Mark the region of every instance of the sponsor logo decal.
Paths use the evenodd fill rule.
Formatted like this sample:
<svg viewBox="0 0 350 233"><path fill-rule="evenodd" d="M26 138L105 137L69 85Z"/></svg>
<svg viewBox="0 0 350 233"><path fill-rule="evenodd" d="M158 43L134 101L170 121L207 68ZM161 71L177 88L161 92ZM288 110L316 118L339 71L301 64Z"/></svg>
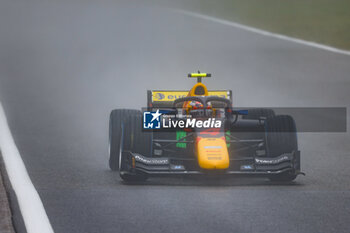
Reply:
<svg viewBox="0 0 350 233"><path fill-rule="evenodd" d="M188 91L152 91L152 101L173 101L176 99L185 97L188 95ZM209 91L208 94L210 96L216 96L224 98L230 98L228 92L226 91Z"/></svg>
<svg viewBox="0 0 350 233"><path fill-rule="evenodd" d="M156 99L154 100L160 101L165 98L165 95L162 93L155 93L154 98Z"/></svg>
<svg viewBox="0 0 350 233"><path fill-rule="evenodd" d="M253 166L251 165L242 165L241 168L241 170L252 170L253 168Z"/></svg>
<svg viewBox="0 0 350 233"><path fill-rule="evenodd" d="M172 165L169 167L173 170L185 170L184 166L182 165Z"/></svg>
<svg viewBox="0 0 350 233"><path fill-rule="evenodd" d="M136 161L146 164L155 165L164 165L169 164L169 160L166 158L160 158L154 159L156 158L150 159L139 155L135 155L134 157Z"/></svg>
<svg viewBox="0 0 350 233"><path fill-rule="evenodd" d="M220 149L223 147L219 146L204 146L205 149Z"/></svg>
<svg viewBox="0 0 350 233"><path fill-rule="evenodd" d="M289 156L285 155L281 155L280 157L268 159L267 158L261 159L263 158L256 158L255 161L257 164L268 164L266 165L273 164L277 164L282 162L291 160Z"/></svg>

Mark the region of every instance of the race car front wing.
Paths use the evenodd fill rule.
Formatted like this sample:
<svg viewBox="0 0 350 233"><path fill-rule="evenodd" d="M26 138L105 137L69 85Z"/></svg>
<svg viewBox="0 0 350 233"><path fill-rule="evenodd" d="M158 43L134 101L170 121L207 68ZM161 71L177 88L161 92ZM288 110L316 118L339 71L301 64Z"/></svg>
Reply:
<svg viewBox="0 0 350 233"><path fill-rule="evenodd" d="M300 170L300 151L294 151L290 153L286 153L274 158L268 157L260 157L255 156L249 157L239 157L230 159L230 167L225 170L204 170L196 166L196 158L166 157L147 157L140 154L127 151L122 151L123 165L122 173L131 173L140 172L148 174L149 176L184 175L199 175L217 173L229 175L254 176L270 176L288 172L288 173L297 175L304 174Z"/></svg>

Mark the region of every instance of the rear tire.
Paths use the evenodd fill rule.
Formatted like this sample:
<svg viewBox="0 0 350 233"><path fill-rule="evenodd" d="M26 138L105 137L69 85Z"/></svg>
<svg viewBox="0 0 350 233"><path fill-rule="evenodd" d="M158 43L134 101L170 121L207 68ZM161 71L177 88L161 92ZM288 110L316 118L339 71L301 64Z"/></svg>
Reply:
<svg viewBox="0 0 350 233"><path fill-rule="evenodd" d="M244 119L259 120L261 118L269 118L275 116L275 113L273 109L263 108L256 108L254 109L248 109L248 115L243 115L242 118Z"/></svg>
<svg viewBox="0 0 350 233"><path fill-rule="evenodd" d="M152 132L142 131L142 117L141 113L139 114L133 115L124 121L123 128L123 151L128 151L140 154L144 156L151 156ZM128 167L126 163L130 164L130 161L125 161L125 159L121 157L121 166L120 177L126 182L139 182L147 180L148 177L147 174L139 172L132 172L128 171Z"/></svg>
<svg viewBox="0 0 350 233"><path fill-rule="evenodd" d="M110 156L109 161L109 165L110 169L114 171L118 171L119 169L119 162L120 144L122 132L121 126L124 119L131 117L129 116L140 114L140 110L124 109L115 109L110 113L109 126L109 154Z"/></svg>
<svg viewBox="0 0 350 233"><path fill-rule="evenodd" d="M276 157L281 155L285 153L290 153L294 151L298 151L297 136L296 131L296 127L294 119L290 116L286 115L280 115L276 116L270 117L265 121L266 141L267 155L270 157ZM268 178L272 181L277 181L286 182L294 180L297 176L295 174L285 173L280 174L272 176Z"/></svg>

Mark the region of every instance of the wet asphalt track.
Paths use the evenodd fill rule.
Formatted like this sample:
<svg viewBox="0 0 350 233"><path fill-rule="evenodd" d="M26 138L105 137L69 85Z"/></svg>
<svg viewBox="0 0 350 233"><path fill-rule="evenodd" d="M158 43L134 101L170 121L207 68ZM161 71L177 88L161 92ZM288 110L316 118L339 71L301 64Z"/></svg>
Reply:
<svg viewBox="0 0 350 233"><path fill-rule="evenodd" d="M118 107L140 108L146 104L146 89L188 89L194 81L185 78L186 72L200 70L213 73L213 78L204 82L213 89L233 89L235 106L308 107L350 107L350 57L259 35L216 23L193 18L147 4L114 3L110 1L91 3L72 1L51 2L1 1L0 17L0 95L15 139L31 178L41 197L55 232L339 232L350 232L350 135L346 133L304 133L299 135L299 142L302 153L302 170L308 174L290 185L272 184L263 179L230 179L216 180L180 179L152 179L143 185L123 185L118 175L108 170L107 139L108 115L111 109Z"/></svg>

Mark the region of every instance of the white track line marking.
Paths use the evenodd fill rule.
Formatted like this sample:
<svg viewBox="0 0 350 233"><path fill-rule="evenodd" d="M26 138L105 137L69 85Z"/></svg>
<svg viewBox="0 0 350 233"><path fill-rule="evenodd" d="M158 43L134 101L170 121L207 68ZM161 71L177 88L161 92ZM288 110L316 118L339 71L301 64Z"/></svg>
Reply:
<svg viewBox="0 0 350 233"><path fill-rule="evenodd" d="M230 21L217 18L201 14L182 10L175 10L175 12L194 17L218 23L225 25L234 27L248 31L260 34L266 36L272 37L284 40L289 41L300 44L317 48L337 53L346 55L350 55L350 51L340 49L325 45L314 42L304 40L286 36L284 35L279 34L270 32L255 28L247 26L237 23Z"/></svg>
<svg viewBox="0 0 350 233"><path fill-rule="evenodd" d="M40 198L35 188L30 179L24 164L11 134L3 108L0 102L0 147L3 158L9 179L16 194L20 210L28 233L53 233L53 230Z"/></svg>

